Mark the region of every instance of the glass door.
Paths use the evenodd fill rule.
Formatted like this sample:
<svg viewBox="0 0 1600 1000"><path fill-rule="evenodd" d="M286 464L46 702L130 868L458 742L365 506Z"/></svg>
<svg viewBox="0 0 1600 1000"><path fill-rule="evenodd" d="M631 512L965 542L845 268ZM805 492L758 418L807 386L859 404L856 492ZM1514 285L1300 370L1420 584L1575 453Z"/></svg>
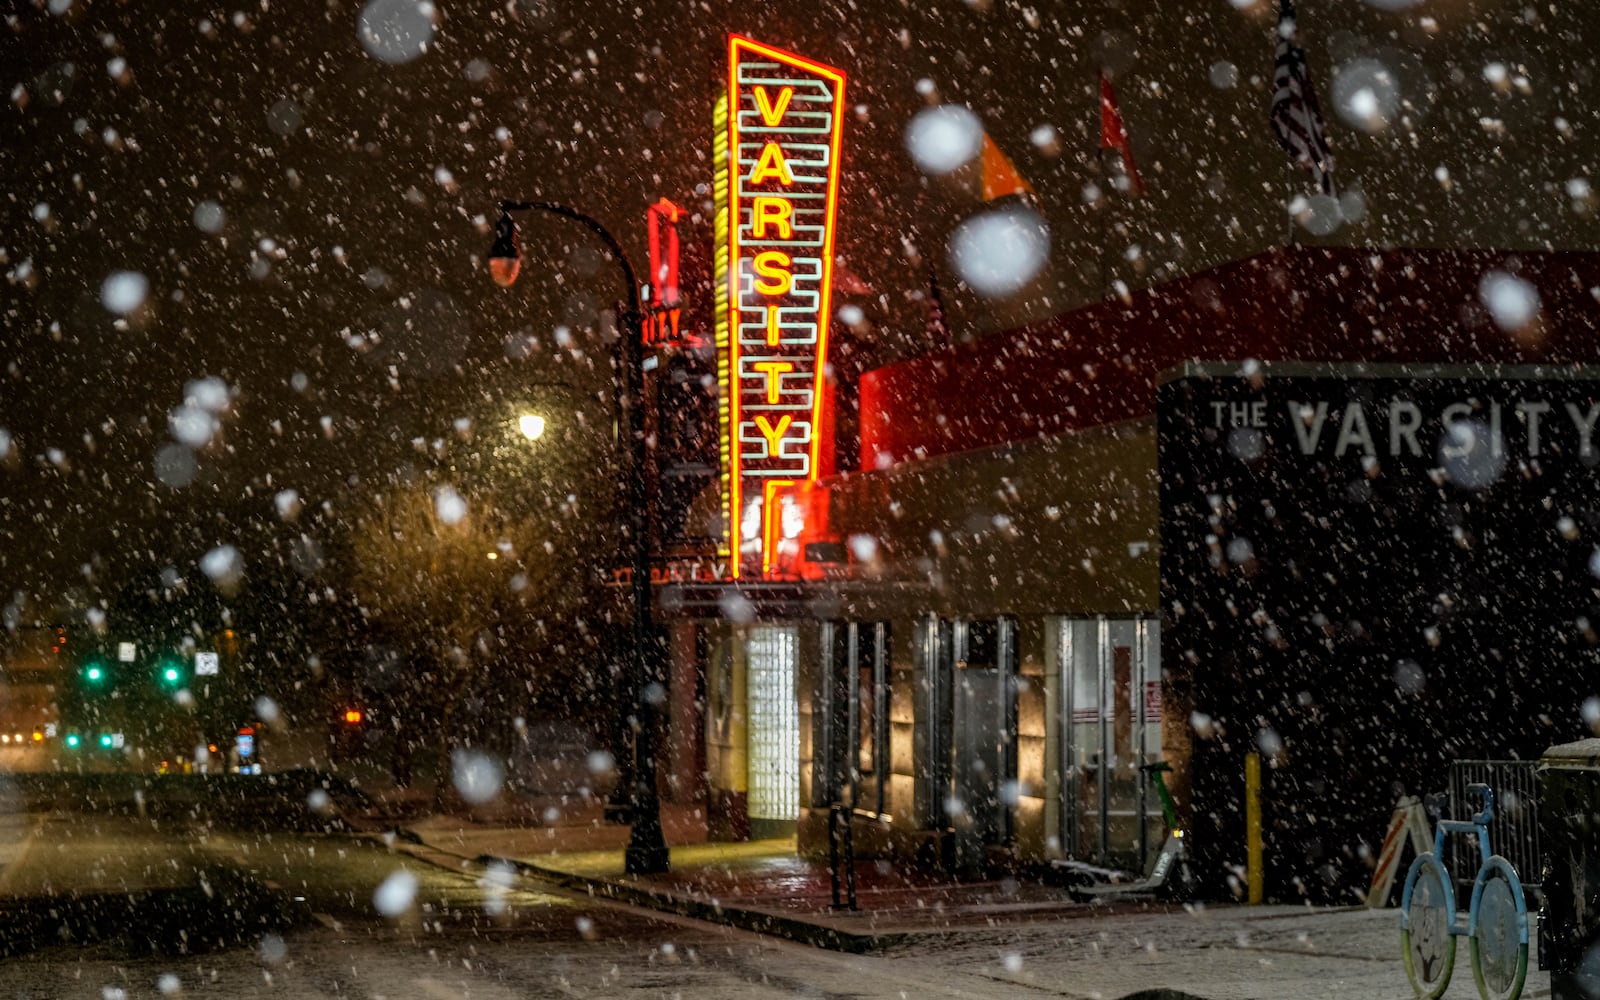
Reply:
<svg viewBox="0 0 1600 1000"><path fill-rule="evenodd" d="M1094 619L1061 619L1058 637L1061 668L1062 814L1066 848L1071 856L1126 866L1141 871L1164 839L1159 797L1142 766L1160 759L1160 681L1157 624L1153 619Z"/></svg>

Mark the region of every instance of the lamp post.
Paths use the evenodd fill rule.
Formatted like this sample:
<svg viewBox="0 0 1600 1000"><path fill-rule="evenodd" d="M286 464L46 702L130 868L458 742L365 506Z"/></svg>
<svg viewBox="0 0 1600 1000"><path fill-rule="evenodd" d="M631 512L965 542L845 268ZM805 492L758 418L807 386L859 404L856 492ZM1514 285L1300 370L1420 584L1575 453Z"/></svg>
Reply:
<svg viewBox="0 0 1600 1000"><path fill-rule="evenodd" d="M512 212L538 210L578 221L600 237L621 268L627 289L618 356L623 376L617 386L619 407L625 413L630 459L627 499L633 621L628 679L637 723L632 784L630 841L625 854L625 869L630 875L666 872L670 860L660 821L660 805L656 785L656 753L658 710L647 691L657 680L655 642L650 603L648 495L645 482L646 458L642 397L642 314L636 275L616 239L595 219L571 208L548 202L502 201L488 264L494 282L507 288L517 279L521 262Z"/></svg>

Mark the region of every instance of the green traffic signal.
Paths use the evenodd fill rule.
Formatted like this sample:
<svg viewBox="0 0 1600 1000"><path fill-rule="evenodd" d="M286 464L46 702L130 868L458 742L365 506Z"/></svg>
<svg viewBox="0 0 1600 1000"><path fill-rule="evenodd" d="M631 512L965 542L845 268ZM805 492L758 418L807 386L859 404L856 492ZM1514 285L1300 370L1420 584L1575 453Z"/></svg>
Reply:
<svg viewBox="0 0 1600 1000"><path fill-rule="evenodd" d="M91 665L85 672L86 679L91 682L97 683L104 679L105 673L103 669L97 665Z"/></svg>
<svg viewBox="0 0 1600 1000"><path fill-rule="evenodd" d="M168 667L164 673L164 678L169 682L176 682L179 678L179 673L176 668Z"/></svg>
<svg viewBox="0 0 1600 1000"><path fill-rule="evenodd" d="M112 744L113 740L111 734L102 734L99 739L101 747L109 748Z"/></svg>
<svg viewBox="0 0 1600 1000"><path fill-rule="evenodd" d="M80 737L75 733L69 733L67 736L65 741L68 748L77 748L80 743Z"/></svg>

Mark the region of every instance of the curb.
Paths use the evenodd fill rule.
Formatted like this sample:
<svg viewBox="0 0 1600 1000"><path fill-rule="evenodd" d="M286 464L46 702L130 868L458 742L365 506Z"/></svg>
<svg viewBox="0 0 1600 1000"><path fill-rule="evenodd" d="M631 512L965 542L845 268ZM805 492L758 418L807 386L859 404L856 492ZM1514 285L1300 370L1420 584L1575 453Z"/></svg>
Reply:
<svg viewBox="0 0 1600 1000"><path fill-rule="evenodd" d="M709 902L607 879L582 876L515 859L481 854L474 860L478 863L504 865L567 889L615 901L802 943L827 950L856 954L885 949L922 935L902 933L862 934L823 926L784 915Z"/></svg>

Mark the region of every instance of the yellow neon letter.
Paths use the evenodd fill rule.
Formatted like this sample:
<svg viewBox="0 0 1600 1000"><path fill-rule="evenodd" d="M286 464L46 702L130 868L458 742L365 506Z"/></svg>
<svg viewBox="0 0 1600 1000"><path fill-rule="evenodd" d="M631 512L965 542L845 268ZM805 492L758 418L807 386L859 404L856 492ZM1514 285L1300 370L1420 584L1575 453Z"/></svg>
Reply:
<svg viewBox="0 0 1600 1000"><path fill-rule="evenodd" d="M782 197L758 196L752 201L752 239L763 239L769 222L778 228L780 238L792 238L792 225L790 219L793 208L792 203Z"/></svg>
<svg viewBox="0 0 1600 1000"><path fill-rule="evenodd" d="M766 333L768 346L778 346L781 335L779 311L775 305L767 308L767 320Z"/></svg>
<svg viewBox="0 0 1600 1000"><path fill-rule="evenodd" d="M758 253L753 260L753 266L758 275L768 281L757 280L754 285L755 290L765 295L785 295L790 291L793 281L792 273L786 270L791 264L791 259L788 254L774 250Z"/></svg>
<svg viewBox="0 0 1600 1000"><path fill-rule="evenodd" d="M792 173L780 148L775 142L768 141L765 145L748 180L751 185L775 178L783 185L792 185L794 180Z"/></svg>
<svg viewBox="0 0 1600 1000"><path fill-rule="evenodd" d="M751 367L763 373L766 378L766 401L770 404L777 404L781 385L780 378L781 374L792 371L796 368L792 362L780 360L754 362Z"/></svg>
<svg viewBox="0 0 1600 1000"><path fill-rule="evenodd" d="M766 88L757 86L755 90L755 99L764 124L768 127L776 126L781 120L793 95L793 87L786 86L781 89L776 105L772 103L768 97Z"/></svg>
<svg viewBox="0 0 1600 1000"><path fill-rule="evenodd" d="M779 443L790 426L792 419L790 415L786 414L781 417L775 429L765 414L755 416L755 423L768 444L768 457L777 457Z"/></svg>

